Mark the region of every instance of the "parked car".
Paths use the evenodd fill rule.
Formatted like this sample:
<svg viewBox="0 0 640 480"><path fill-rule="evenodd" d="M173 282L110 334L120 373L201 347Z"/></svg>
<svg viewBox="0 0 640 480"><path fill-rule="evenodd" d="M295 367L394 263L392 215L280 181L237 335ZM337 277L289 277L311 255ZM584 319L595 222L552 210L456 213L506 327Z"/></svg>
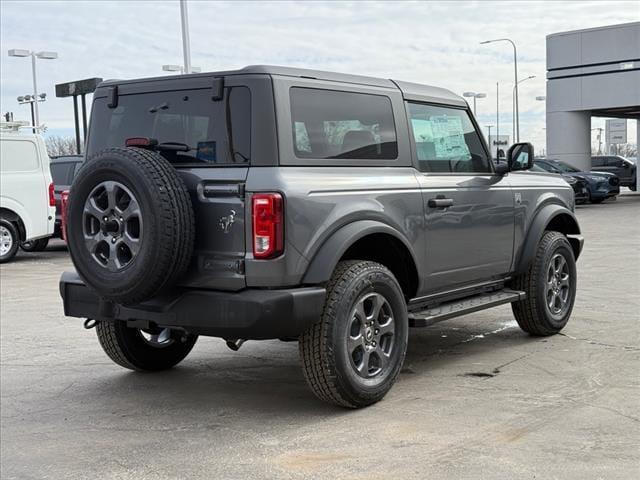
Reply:
<svg viewBox="0 0 640 480"><path fill-rule="evenodd" d="M234 351L247 339L298 339L304 375L313 393L326 402L353 409L381 400L395 381L405 358L409 327L423 327L448 318L510 302L519 327L533 335L553 335L569 321L576 292L576 264L583 242L574 212L573 191L561 177L521 172L531 167L534 153L530 143L517 143L507 151L507 162L494 167L486 144L466 101L448 90L399 81L289 68L256 66L236 71L101 83L94 95L85 163L73 182L69 198L67 240L76 271L62 274L60 289L66 315L86 319L85 328L95 327L100 345L115 363L129 369L152 371L168 369L187 357L199 335L222 337Z"/></svg>
<svg viewBox="0 0 640 480"><path fill-rule="evenodd" d="M582 204L586 203L589 199L588 189L586 180L578 178L577 177L565 174L560 174L565 181L571 186L574 192L574 200L576 204ZM530 170L531 172L544 173L551 173L538 165L534 164Z"/></svg>
<svg viewBox="0 0 640 480"><path fill-rule="evenodd" d="M591 171L587 172L582 171L564 162L552 159L536 159L535 164L547 171L577 178L586 182L588 191L588 200L592 203L602 203L605 199L617 196L620 192L620 182L618 177L612 173Z"/></svg>
<svg viewBox="0 0 640 480"><path fill-rule="evenodd" d="M49 168L49 158L41 135L19 132L23 124L19 122L3 122L0 127L0 263L7 262L14 257L21 243L38 241L46 242L53 233L55 212L54 186Z"/></svg>
<svg viewBox="0 0 640 480"><path fill-rule="evenodd" d="M595 170L614 174L619 177L621 186L626 186L635 192L637 183L636 185L637 168L634 162L621 156L613 155L609 155L605 156L591 156L592 168Z"/></svg>
<svg viewBox="0 0 640 480"><path fill-rule="evenodd" d="M61 202L62 192L70 189L72 182L83 163L84 159L83 155L67 155L63 156L52 157L51 164L51 172L55 187L54 193L56 204L56 219L54 236L62 239L61 228L61 223L62 215Z"/></svg>

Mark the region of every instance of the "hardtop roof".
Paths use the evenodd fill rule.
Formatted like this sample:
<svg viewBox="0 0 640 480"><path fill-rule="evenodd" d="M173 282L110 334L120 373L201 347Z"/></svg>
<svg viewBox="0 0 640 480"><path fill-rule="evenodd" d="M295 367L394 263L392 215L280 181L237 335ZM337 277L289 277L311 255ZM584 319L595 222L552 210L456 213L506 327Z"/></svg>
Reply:
<svg viewBox="0 0 640 480"><path fill-rule="evenodd" d="M192 79L199 78L258 74L275 76L306 78L386 88L400 90L405 98L414 100L463 106L467 105L466 101L461 97L446 89L428 85L367 76L349 74L301 68L266 65L253 65L234 70L201 73L195 74L165 76L125 80L108 80L101 83L99 88L115 85L121 85L163 81L175 81L181 78L188 78Z"/></svg>

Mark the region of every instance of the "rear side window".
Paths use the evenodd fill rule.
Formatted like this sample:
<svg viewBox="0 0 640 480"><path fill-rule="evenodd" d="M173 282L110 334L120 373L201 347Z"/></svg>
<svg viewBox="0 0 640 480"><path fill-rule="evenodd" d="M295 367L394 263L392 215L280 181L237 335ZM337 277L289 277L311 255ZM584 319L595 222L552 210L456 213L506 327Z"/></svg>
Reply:
<svg viewBox="0 0 640 480"><path fill-rule="evenodd" d="M466 110L425 104L409 103L410 119L416 146L416 151L419 169L423 172L448 173L489 173L493 171L479 136L472 123Z"/></svg>
<svg viewBox="0 0 640 480"><path fill-rule="evenodd" d="M601 157L593 157L592 160L592 166L594 167L598 167L605 166L605 159Z"/></svg>
<svg viewBox="0 0 640 480"><path fill-rule="evenodd" d="M37 170L39 166L37 151L36 146L33 142L29 141L3 139L0 143L0 170L2 173L11 172L24 172Z"/></svg>
<svg viewBox="0 0 640 480"><path fill-rule="evenodd" d="M123 147L128 138L143 137L155 139L160 143L176 143L188 146L189 151L161 151L162 155L174 164L247 164L250 160L251 114L251 103L250 90L246 87L225 88L224 100L212 101L210 89L203 89L122 95L118 99L118 106L112 109L107 107L107 98L99 98L95 100L88 149L90 154L109 147Z"/></svg>
<svg viewBox="0 0 640 480"><path fill-rule="evenodd" d="M290 90L292 125L295 153L298 158L329 159L373 159L383 160L396 159L398 155L396 134L391 102L387 96L296 87Z"/></svg>

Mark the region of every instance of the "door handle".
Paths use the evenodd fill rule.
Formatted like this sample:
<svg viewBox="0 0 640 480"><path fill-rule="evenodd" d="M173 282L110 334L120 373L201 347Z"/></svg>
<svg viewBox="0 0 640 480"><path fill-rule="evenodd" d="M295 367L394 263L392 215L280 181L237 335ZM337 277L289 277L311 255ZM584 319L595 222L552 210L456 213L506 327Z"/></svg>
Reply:
<svg viewBox="0 0 640 480"><path fill-rule="evenodd" d="M454 205L454 203L453 199L449 198L433 198L428 200L428 207L433 208L443 208L450 207Z"/></svg>

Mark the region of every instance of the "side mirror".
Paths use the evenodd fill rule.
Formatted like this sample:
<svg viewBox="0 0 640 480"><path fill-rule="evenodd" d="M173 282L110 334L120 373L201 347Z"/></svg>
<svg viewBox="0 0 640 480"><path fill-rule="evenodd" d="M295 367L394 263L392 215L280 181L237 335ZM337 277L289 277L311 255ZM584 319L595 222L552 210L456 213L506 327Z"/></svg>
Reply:
<svg viewBox="0 0 640 480"><path fill-rule="evenodd" d="M507 153L507 161L510 171L526 170L531 168L533 166L534 156L534 149L531 143L516 143L510 147Z"/></svg>

